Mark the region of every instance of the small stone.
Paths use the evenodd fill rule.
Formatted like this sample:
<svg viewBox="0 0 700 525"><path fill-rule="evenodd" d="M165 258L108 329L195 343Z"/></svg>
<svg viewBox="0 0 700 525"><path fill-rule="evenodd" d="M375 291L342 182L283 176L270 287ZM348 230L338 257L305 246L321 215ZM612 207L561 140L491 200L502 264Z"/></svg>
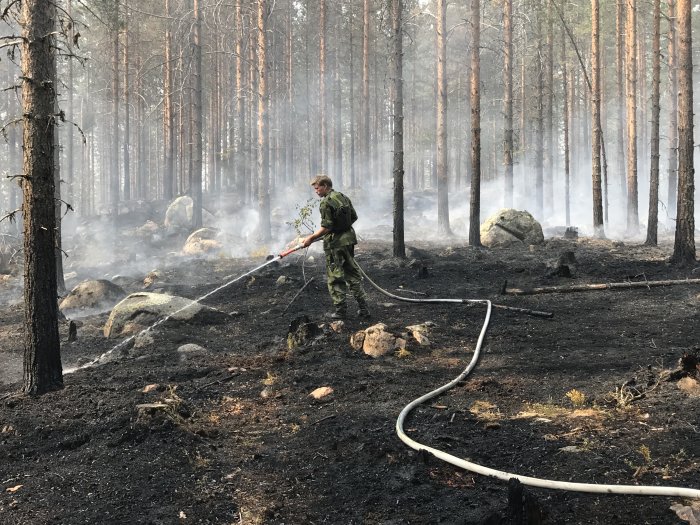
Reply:
<svg viewBox="0 0 700 525"><path fill-rule="evenodd" d="M324 398L334 393L334 389L328 386L320 387L309 394L309 396L317 400Z"/></svg>
<svg viewBox="0 0 700 525"><path fill-rule="evenodd" d="M329 322L329 326L334 332L338 333L342 333L344 329L345 325L345 322L341 320L337 320L339 321L334 321L330 323Z"/></svg>

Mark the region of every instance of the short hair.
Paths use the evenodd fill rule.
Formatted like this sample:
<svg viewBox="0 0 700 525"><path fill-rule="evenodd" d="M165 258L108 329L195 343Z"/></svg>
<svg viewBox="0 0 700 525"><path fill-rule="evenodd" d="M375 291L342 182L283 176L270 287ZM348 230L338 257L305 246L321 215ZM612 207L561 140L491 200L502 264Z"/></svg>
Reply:
<svg viewBox="0 0 700 525"><path fill-rule="evenodd" d="M311 186L326 186L330 188L332 188L332 180L326 175L318 175L312 179L310 183Z"/></svg>

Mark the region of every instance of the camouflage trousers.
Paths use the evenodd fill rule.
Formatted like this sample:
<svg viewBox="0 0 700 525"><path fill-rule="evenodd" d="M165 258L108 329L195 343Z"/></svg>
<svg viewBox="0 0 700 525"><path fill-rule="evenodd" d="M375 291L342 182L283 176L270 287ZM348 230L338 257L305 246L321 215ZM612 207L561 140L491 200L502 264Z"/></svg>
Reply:
<svg viewBox="0 0 700 525"><path fill-rule="evenodd" d="M366 294L362 285L362 276L359 268L354 258L354 245L343 246L343 247L325 250L328 288L334 307L338 310L342 310L346 309L346 299L349 291L359 303L364 303L366 300Z"/></svg>

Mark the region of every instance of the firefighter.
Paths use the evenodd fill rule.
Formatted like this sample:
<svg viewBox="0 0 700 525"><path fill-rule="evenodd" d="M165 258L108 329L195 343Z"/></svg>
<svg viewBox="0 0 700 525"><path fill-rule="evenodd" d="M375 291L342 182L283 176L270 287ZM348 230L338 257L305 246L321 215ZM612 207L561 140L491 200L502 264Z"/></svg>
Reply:
<svg viewBox="0 0 700 525"><path fill-rule="evenodd" d="M347 295L351 292L358 304L358 316L364 320L370 317L366 296L362 283L362 275L354 257L354 248L357 243L356 235L352 225L357 219L357 214L349 198L332 188L332 181L328 176L320 175L311 179L311 184L320 200L321 225L319 229L302 240L304 248L322 238L326 260L327 284L334 310L325 315L332 319L344 319L347 315Z"/></svg>

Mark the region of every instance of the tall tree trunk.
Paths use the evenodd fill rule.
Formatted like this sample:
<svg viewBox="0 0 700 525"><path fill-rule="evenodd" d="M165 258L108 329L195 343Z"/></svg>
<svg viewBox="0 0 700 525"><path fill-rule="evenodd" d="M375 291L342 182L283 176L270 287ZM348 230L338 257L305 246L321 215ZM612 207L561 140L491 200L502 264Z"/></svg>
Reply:
<svg viewBox="0 0 700 525"><path fill-rule="evenodd" d="M321 171L326 175L328 171L328 136L327 121L328 115L327 111L328 99L328 95L326 89L326 61L327 57L326 46L326 19L327 15L326 0L319 0L319 122L320 138L321 160Z"/></svg>
<svg viewBox="0 0 700 525"><path fill-rule="evenodd" d="M438 234L443 235L451 235L449 216L449 204L448 200L449 184L447 168L447 100L446 55L446 41L447 37L446 18L446 0L437 0L437 75L436 79L437 85L437 117L436 121L437 149L437 186L438 200L437 204L438 224Z"/></svg>
<svg viewBox="0 0 700 525"><path fill-rule="evenodd" d="M334 91L333 95L334 113L334 138L333 142L334 162L333 178L336 180L339 187L343 187L344 184L342 154L343 147L342 138L342 88L340 70L340 53L342 29L342 15L343 7L342 2L339 1L337 6L335 32L334 55Z"/></svg>
<svg viewBox="0 0 700 525"><path fill-rule="evenodd" d="M269 148L268 121L267 64L266 34L268 11L266 0L258 0L257 17L258 59L257 63L258 79L258 133L257 168L259 191L260 233L262 240L267 241L271 239L270 196L269 185Z"/></svg>
<svg viewBox="0 0 700 525"><path fill-rule="evenodd" d="M190 195L193 200L192 228L197 229L202 227L202 180L203 172L202 168L203 158L203 107L202 84L202 54L201 31L201 12L199 6L199 0L194 0L193 8L192 67L192 82L193 88L191 92L192 100L191 108L192 112L191 126L192 148L191 168L189 180L190 188Z"/></svg>
<svg viewBox="0 0 700 525"><path fill-rule="evenodd" d="M21 54L23 117L23 154L24 280L25 336L23 392L35 395L62 388L63 382L59 340L55 249L56 245L56 222L54 198L54 149L56 88L55 35L56 3L37 0L24 0L21 5L22 40L20 46Z"/></svg>
<svg viewBox="0 0 700 525"><path fill-rule="evenodd" d="M668 65L669 87L668 91L669 103L668 141L669 145L668 160L668 184L667 213L670 220L675 219L678 178L678 98L677 42L676 0L668 0L668 18L669 22L668 35Z"/></svg>
<svg viewBox="0 0 700 525"><path fill-rule="evenodd" d="M535 158L534 162L535 172L535 217L541 221L544 217L544 167L543 163L544 157L544 77L542 20L544 13L541 2L543 0L536 0L536 11L535 15L537 19L536 26L537 51L535 61L535 66L537 83L536 88L536 125L534 141L535 150L534 152Z"/></svg>
<svg viewBox="0 0 700 525"><path fill-rule="evenodd" d="M471 26L472 30L471 47L471 91L470 95L471 119L471 165L472 169L470 199L470 216L469 237L468 241L470 246L481 246L480 235L480 194L481 172L481 143L480 92L480 0L471 0Z"/></svg>
<svg viewBox="0 0 700 525"><path fill-rule="evenodd" d="M692 32L691 27L692 0L678 0L677 4L679 45L678 52L679 109L678 113L679 133L679 148L677 217L675 235L674 250L671 260L676 265L694 265L696 261L694 210L694 183L693 92Z"/></svg>
<svg viewBox="0 0 700 525"><path fill-rule="evenodd" d="M66 290L64 278L63 263L62 236L62 230L63 202L61 184L60 155L59 133L55 128L53 138L54 142L53 146L54 194L55 232L55 245L54 254L56 265L56 276L57 292L63 294ZM52 59L54 62L52 66L52 70L55 76L52 81L54 87L59 85L57 76L56 53L52 53ZM54 115L60 115L60 110L56 93L54 93Z"/></svg>
<svg viewBox="0 0 700 525"><path fill-rule="evenodd" d="M258 85L259 81L259 76L257 60L258 47L257 14L255 13L255 20L251 14L248 48L248 61L249 65L248 72L248 92L251 96L248 97L248 113L247 120L249 123L246 140L245 155L247 162L246 174L248 178L249 195L245 202L259 202L259 194L258 157L257 145L258 143L258 125L259 89ZM256 28L255 32L252 28Z"/></svg>
<svg viewBox="0 0 700 525"><path fill-rule="evenodd" d="M246 114L244 102L244 58L243 33L244 29L241 4L241 0L236 0L235 5L235 22L236 30L235 53L235 102L234 125L235 130L234 159L234 178L236 187L245 203L247 193L247 183L245 149L246 123Z"/></svg>
<svg viewBox="0 0 700 525"><path fill-rule="evenodd" d="M659 146L660 109L660 0L654 0L653 11L652 78L652 118L651 141L651 155L649 201L646 245L657 245L659 186Z"/></svg>
<svg viewBox="0 0 700 525"><path fill-rule="evenodd" d="M591 28L591 93L592 97L591 106L591 124L593 128L591 147L592 165L593 224L595 237L604 237L604 227L602 197L601 156L601 138L602 134L600 112L601 99L600 80L600 60L599 41L600 37L599 28L600 23L599 0L592 0L591 7L592 24Z"/></svg>
<svg viewBox="0 0 700 525"><path fill-rule="evenodd" d="M165 0L165 12L167 17L165 34L164 51L164 90L163 113L163 143L164 149L163 192L163 196L168 203L173 199L175 192L174 148L175 144L174 135L173 83L172 33L171 29L172 25L171 19L173 15L171 5L171 0Z"/></svg>
<svg viewBox="0 0 700 525"><path fill-rule="evenodd" d="M119 8L116 2L113 7L112 32L112 67L113 65L112 78L112 145L110 169L110 188L109 195L111 212L116 221L119 211L120 188L119 151L119 108L120 104L119 73Z"/></svg>
<svg viewBox="0 0 700 525"><path fill-rule="evenodd" d="M356 119L354 97L354 51L353 42L354 38L355 19L354 2L351 0L349 10L350 8L349 49L349 113L350 117L349 122L350 129L349 130L350 139L349 156L349 188L356 188L356 169L355 164L356 150L355 129Z"/></svg>
<svg viewBox="0 0 700 525"><path fill-rule="evenodd" d="M66 186L65 197L67 201L72 202L75 198L76 194L75 190L74 144L74 126L68 124L67 128L66 147ZM68 117L72 122L76 122L74 103L74 95L75 93L73 59L72 55L74 51L73 46L73 40L75 33L74 23L72 21L67 33L67 39L66 43L69 55L68 66L68 76L66 88L67 96L67 106ZM68 18L72 20L72 0L67 0L67 12Z"/></svg>
<svg viewBox="0 0 700 525"><path fill-rule="evenodd" d="M362 66L362 92L360 114L361 118L360 141L361 156L360 159L363 173L367 173L370 163L370 82L369 78L370 70L369 55L370 33L370 0L363 0L363 23Z"/></svg>
<svg viewBox="0 0 700 525"><path fill-rule="evenodd" d="M285 172L287 181L289 185L293 185L293 176L295 169L294 161L295 141L295 126L297 125L294 98L294 52L293 13L294 5L293 0L289 0L288 5L287 32L287 121L287 131L285 157Z"/></svg>
<svg viewBox="0 0 700 525"><path fill-rule="evenodd" d="M393 140L393 184L394 188L393 199L393 253L394 257L406 258L404 235L404 153L403 130L404 126L403 119L403 51L402 40L403 36L402 27L402 0L392 0L391 7L392 33L393 44L392 63L393 68L392 75Z"/></svg>
<svg viewBox="0 0 700 525"><path fill-rule="evenodd" d="M637 51L636 24L636 0L627 0L626 37L626 72L627 150L627 234L636 234L638 230L638 187L637 164Z"/></svg>
<svg viewBox="0 0 700 525"><path fill-rule="evenodd" d="M566 226L570 226L571 222L570 176L570 140L569 136L571 113L569 101L569 86L565 31L562 27L562 44L561 53L563 108L563 122L564 172L565 178L564 182L565 198L565 221Z"/></svg>
<svg viewBox="0 0 700 525"><path fill-rule="evenodd" d="M129 32L127 23L128 17L125 17L125 22L123 34L123 71L124 79L123 86L124 108L124 130L123 153L123 170L124 174L123 187L123 197L125 201L131 201L131 183L130 160L130 146L131 142L130 131L130 96L131 88L129 74L129 65L130 61L129 50ZM128 13L128 6L125 2L125 13Z"/></svg>
<svg viewBox="0 0 700 525"><path fill-rule="evenodd" d="M513 37L512 26L512 0L504 0L503 28L504 42L504 69L503 73L504 83L504 98L503 103L504 125L504 180L505 184L504 193L504 206L507 208L513 208L513 73L512 69L513 65L513 45L512 41Z"/></svg>
<svg viewBox="0 0 700 525"><path fill-rule="evenodd" d="M544 214L547 218L554 212L554 179L553 175L555 167L554 127L554 54L553 9L552 0L546 0L546 13L547 29L546 42L547 46L546 61L545 93L544 134L544 167L543 198Z"/></svg>
<svg viewBox="0 0 700 525"><path fill-rule="evenodd" d="M625 156L625 144L624 137L625 123L624 74L624 51L625 47L624 18L624 0L617 0L616 19L616 58L617 118L616 128L617 134L616 143L617 187L620 194L621 198L626 197Z"/></svg>

